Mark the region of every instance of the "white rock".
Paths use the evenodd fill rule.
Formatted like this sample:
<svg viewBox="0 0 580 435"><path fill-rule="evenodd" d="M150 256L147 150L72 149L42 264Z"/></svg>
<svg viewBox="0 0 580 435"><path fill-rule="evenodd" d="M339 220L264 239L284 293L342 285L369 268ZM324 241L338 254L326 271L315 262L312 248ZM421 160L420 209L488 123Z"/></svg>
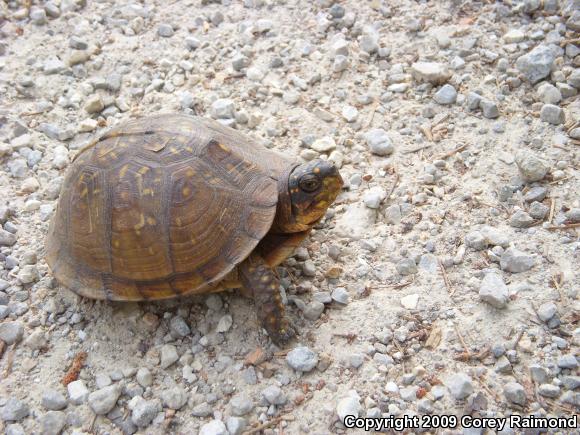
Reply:
<svg viewBox="0 0 580 435"><path fill-rule="evenodd" d="M342 422L344 422L345 417L350 415L353 416L358 417L361 409L360 399L351 395L340 400L337 405L336 410L337 413Z"/></svg>
<svg viewBox="0 0 580 435"><path fill-rule="evenodd" d="M400 302L403 307L411 310L416 308L418 304L419 296L419 294L412 294L405 296L400 299Z"/></svg>
<svg viewBox="0 0 580 435"><path fill-rule="evenodd" d="M72 382L67 385L67 389L69 397L69 401L75 405L79 405L85 402L89 395L89 391L86 386L83 380L77 380Z"/></svg>
<svg viewBox="0 0 580 435"><path fill-rule="evenodd" d="M320 153L327 153L335 149L336 148L336 144L333 138L328 136L326 136L317 140L312 143L311 148L312 149Z"/></svg>

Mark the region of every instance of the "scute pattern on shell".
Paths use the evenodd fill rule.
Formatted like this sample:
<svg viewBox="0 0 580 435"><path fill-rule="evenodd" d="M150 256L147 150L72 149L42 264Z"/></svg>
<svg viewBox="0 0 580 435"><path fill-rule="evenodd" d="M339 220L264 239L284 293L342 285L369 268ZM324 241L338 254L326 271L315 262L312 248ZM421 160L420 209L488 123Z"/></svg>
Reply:
<svg viewBox="0 0 580 435"><path fill-rule="evenodd" d="M160 115L130 122L113 129L80 151L67 173L55 215L50 224L47 242L47 261L57 280L83 296L100 299L126 300L161 299L191 293L218 290L220 280L249 255L270 229L275 215L278 196L278 177L292 162L276 153L256 145L240 133L209 120L181 115Z"/></svg>

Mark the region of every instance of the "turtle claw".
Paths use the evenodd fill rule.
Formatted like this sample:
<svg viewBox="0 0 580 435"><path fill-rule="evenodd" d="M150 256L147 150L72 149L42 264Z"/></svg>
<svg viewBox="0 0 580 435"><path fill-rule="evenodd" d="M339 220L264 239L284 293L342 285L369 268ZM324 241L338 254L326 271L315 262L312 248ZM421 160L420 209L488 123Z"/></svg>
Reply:
<svg viewBox="0 0 580 435"><path fill-rule="evenodd" d="M295 326L291 322L286 319L284 319L277 328L266 328L267 331L270 338L274 344L281 348L285 347L297 334Z"/></svg>

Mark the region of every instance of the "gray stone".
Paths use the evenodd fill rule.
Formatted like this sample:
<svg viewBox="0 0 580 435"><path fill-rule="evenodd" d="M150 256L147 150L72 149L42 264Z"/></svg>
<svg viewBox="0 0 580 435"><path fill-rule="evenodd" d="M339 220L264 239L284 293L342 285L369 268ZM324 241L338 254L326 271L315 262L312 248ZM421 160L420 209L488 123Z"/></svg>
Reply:
<svg viewBox="0 0 580 435"><path fill-rule="evenodd" d="M404 401L411 402L415 402L417 398L416 394L417 394L418 387L416 386L411 386L403 388L399 391L401 397Z"/></svg>
<svg viewBox="0 0 580 435"><path fill-rule="evenodd" d="M563 376L561 379L562 383L566 389L570 390L574 390L580 387L580 376Z"/></svg>
<svg viewBox="0 0 580 435"><path fill-rule="evenodd" d="M413 274L417 273L417 266L414 259L410 258L404 258L397 263L396 268L396 269L399 274L404 276Z"/></svg>
<svg viewBox="0 0 580 435"><path fill-rule="evenodd" d="M339 54L334 59L332 68L334 72L341 72L347 69L349 65L349 61L347 57Z"/></svg>
<svg viewBox="0 0 580 435"><path fill-rule="evenodd" d="M371 33L366 34L362 35L359 41L359 45L362 51L367 52L365 53L371 54L377 52L379 48L378 39L378 35Z"/></svg>
<svg viewBox="0 0 580 435"><path fill-rule="evenodd" d="M170 322L170 329L171 335L177 338L181 338L186 336L190 334L190 329L184 319L180 316L174 316Z"/></svg>
<svg viewBox="0 0 580 435"><path fill-rule="evenodd" d="M323 312L325 307L324 303L317 300L313 300L308 304L304 307L303 312L305 318L312 321L316 320L320 317Z"/></svg>
<svg viewBox="0 0 580 435"><path fill-rule="evenodd" d="M553 62L556 58L556 50L552 47L544 45L539 45L528 53L519 57L516 62L516 66L526 79L533 84L548 76L549 76Z"/></svg>
<svg viewBox="0 0 580 435"><path fill-rule="evenodd" d="M88 395L88 403L91 408L97 415L101 415L106 414L113 409L121 393L121 388L117 385L110 385L93 392Z"/></svg>
<svg viewBox="0 0 580 435"><path fill-rule="evenodd" d="M519 228L526 228L534 223L534 219L526 212L522 210L518 210L511 216L509 222L512 227Z"/></svg>
<svg viewBox="0 0 580 435"><path fill-rule="evenodd" d="M501 309L506 308L509 297L507 285L504 282L502 277L498 274L493 272L485 275L481 283L479 293L480 299L496 308Z"/></svg>
<svg viewBox="0 0 580 435"><path fill-rule="evenodd" d="M392 143L390 138L385 130L381 129L372 129L365 134L365 138L370 149L371 153L376 154L374 155L384 156L392 154L394 150L394 147Z"/></svg>
<svg viewBox="0 0 580 435"><path fill-rule="evenodd" d="M538 388L538 393L542 396L550 398L556 398L560 395L561 391L559 387L555 385L551 384L541 384Z"/></svg>
<svg viewBox="0 0 580 435"><path fill-rule="evenodd" d="M504 356L500 356L497 361L495 367L495 372L503 374L507 374L512 372L512 366L509 360Z"/></svg>
<svg viewBox="0 0 580 435"><path fill-rule="evenodd" d="M538 315L541 320L545 322L547 322L553 318L556 315L557 311L557 306L552 302L547 302L543 304L538 308Z"/></svg>
<svg viewBox="0 0 580 435"><path fill-rule="evenodd" d="M44 8L48 16L52 18L57 18L60 16L61 12L59 7L52 2L48 1L44 4Z"/></svg>
<svg viewBox="0 0 580 435"><path fill-rule="evenodd" d="M315 367L318 362L318 357L316 353L311 350L307 347L303 346L299 346L294 349L287 354L286 360L289 366L295 370L303 372L309 372Z"/></svg>
<svg viewBox="0 0 580 435"><path fill-rule="evenodd" d="M228 435L228 431L225 424L220 420L215 420L215 419L201 426L199 433L199 435Z"/></svg>
<svg viewBox="0 0 580 435"><path fill-rule="evenodd" d="M534 202L530 205L529 212L530 216L531 216L535 219L542 220L546 217L549 211L549 207L539 202Z"/></svg>
<svg viewBox="0 0 580 435"><path fill-rule="evenodd" d="M488 243L485 236L479 231L472 231L465 236L465 242L466 246L476 251L481 251L487 247Z"/></svg>
<svg viewBox="0 0 580 435"><path fill-rule="evenodd" d="M104 103L100 95L94 95L88 98L86 102L84 108L87 113L91 114L100 113L105 107Z"/></svg>
<svg viewBox="0 0 580 435"><path fill-rule="evenodd" d="M479 103L479 107L481 108L483 116L486 118L490 119L494 119L499 117L500 115L499 109L496 103L486 99L481 99Z"/></svg>
<svg viewBox="0 0 580 435"><path fill-rule="evenodd" d="M572 354L565 354L567 355L563 355L559 358L557 363L558 367L565 369L574 369L578 367L578 362L576 357Z"/></svg>
<svg viewBox="0 0 580 435"><path fill-rule="evenodd" d="M161 396L164 406L176 410L180 409L187 403L188 397L186 390L179 386L174 387L166 390L161 393Z"/></svg>
<svg viewBox="0 0 580 435"><path fill-rule="evenodd" d="M160 368L165 369L169 367L176 362L179 358L175 346L168 344L161 346Z"/></svg>
<svg viewBox="0 0 580 435"><path fill-rule="evenodd" d="M59 435L65 426L66 424L66 416L64 412L60 411L49 411L40 418L40 424L41 430L43 435Z"/></svg>
<svg viewBox="0 0 580 435"><path fill-rule="evenodd" d="M131 418L132 422L136 425L140 427L147 427L155 417L158 413L160 409L158 402L145 400L138 396L140 400L137 400L133 408Z"/></svg>
<svg viewBox="0 0 580 435"><path fill-rule="evenodd" d="M215 119L229 119L234 118L234 102L229 99L218 99L212 103L210 112L211 116Z"/></svg>
<svg viewBox="0 0 580 435"><path fill-rule="evenodd" d="M66 67L63 61L55 57L56 58L51 58L45 61L43 68L43 70L44 74L49 75L58 74L63 71Z"/></svg>
<svg viewBox="0 0 580 435"><path fill-rule="evenodd" d="M548 379L549 377L549 373L547 369L539 365L535 364L531 364L529 367L530 374L532 378L536 383L541 384L545 383Z"/></svg>
<svg viewBox="0 0 580 435"><path fill-rule="evenodd" d="M354 353L350 355L349 360L350 366L354 368L359 368L364 362L365 358L363 354L358 353Z"/></svg>
<svg viewBox="0 0 580 435"><path fill-rule="evenodd" d="M333 138L328 136L326 136L316 140L311 144L310 148L320 153L327 153L335 149L336 149L336 144Z"/></svg>
<svg viewBox="0 0 580 435"><path fill-rule="evenodd" d="M149 369L145 367L141 367L137 372L136 377L136 379L139 384L140 385L145 388L153 384L153 377Z"/></svg>
<svg viewBox="0 0 580 435"><path fill-rule="evenodd" d="M572 208L565 214L566 218L566 223L580 223L580 208Z"/></svg>
<svg viewBox="0 0 580 435"><path fill-rule="evenodd" d="M525 40L525 33L519 29L511 29L505 34L502 37L507 44L519 43Z"/></svg>
<svg viewBox="0 0 580 435"><path fill-rule="evenodd" d="M36 8L30 10L29 16L32 22L36 25L42 25L47 23L47 15L45 10L43 9L36 9Z"/></svg>
<svg viewBox="0 0 580 435"><path fill-rule="evenodd" d="M89 395L89 391L86 386L83 380L77 380L72 382L67 385L67 389L69 397L69 401L73 404L80 405L86 401Z"/></svg>
<svg viewBox="0 0 580 435"><path fill-rule="evenodd" d="M55 410L53 411L61 410L67 407L68 403L65 396L61 393L55 390L50 389L44 392L42 396L41 402L42 406L49 410Z"/></svg>
<svg viewBox="0 0 580 435"><path fill-rule="evenodd" d="M446 382L444 383L451 393L454 398L458 400L464 399L470 395L474 390L472 381L470 377L466 374L461 372L450 376Z"/></svg>
<svg viewBox="0 0 580 435"><path fill-rule="evenodd" d="M158 32L159 36L166 37L170 37L174 35L174 30L172 24L162 23L158 25Z"/></svg>
<svg viewBox="0 0 580 435"><path fill-rule="evenodd" d="M227 314L220 318L216 327L216 332L220 333L224 333L230 330L231 327L233 323L233 319L231 315Z"/></svg>
<svg viewBox="0 0 580 435"><path fill-rule="evenodd" d="M480 108L480 104L483 98L480 94L473 92L469 92L466 99L466 104L469 110L476 110L476 109Z"/></svg>
<svg viewBox="0 0 580 435"><path fill-rule="evenodd" d="M502 270L507 271L513 273L517 273L524 272L531 269L535 265L535 261L534 257L519 250L515 248L511 247L506 249L502 255L500 261L500 266Z"/></svg>
<svg viewBox="0 0 580 435"><path fill-rule="evenodd" d="M435 94L433 98L438 104L445 105L450 105L456 102L457 96L457 92L453 86L449 84L446 84L440 88Z"/></svg>
<svg viewBox="0 0 580 435"><path fill-rule="evenodd" d="M348 292L345 288L341 287L337 287L332 291L331 296L332 300L336 301L338 303L345 305L349 303L349 296Z"/></svg>
<svg viewBox="0 0 580 435"><path fill-rule="evenodd" d="M194 50L201 46L201 41L197 38L193 36L189 36L185 38L185 43L186 47L190 50Z"/></svg>
<svg viewBox="0 0 580 435"><path fill-rule="evenodd" d="M4 406L0 410L0 418L4 421L20 421L29 415L30 412L28 404L14 397L9 397Z"/></svg>
<svg viewBox="0 0 580 435"><path fill-rule="evenodd" d="M241 435L245 428L247 424L245 419L240 417L229 417L226 421L227 430L229 434L230 435Z"/></svg>
<svg viewBox="0 0 580 435"><path fill-rule="evenodd" d="M243 393L238 393L230 399L230 405L232 414L236 416L242 416L247 414L254 409L254 405L251 398L247 394Z"/></svg>
<svg viewBox="0 0 580 435"><path fill-rule="evenodd" d="M5 435L26 435L26 433L21 425L17 423L12 423L14 424L9 424L6 426L6 430Z"/></svg>
<svg viewBox="0 0 580 435"><path fill-rule="evenodd" d="M445 66L439 63L429 62L415 62L411 68L411 74L418 82L428 82L434 85L439 85L445 83L451 76L451 74Z"/></svg>
<svg viewBox="0 0 580 435"><path fill-rule="evenodd" d="M37 330L30 334L25 341L25 345L32 350L37 350L41 349L45 347L47 343L47 338L45 333L41 330Z"/></svg>
<svg viewBox="0 0 580 435"><path fill-rule="evenodd" d="M336 408L336 412L339 417L343 423L347 416L353 416L358 417L361 410L362 409L359 398L352 395L343 398L338 402Z"/></svg>
<svg viewBox="0 0 580 435"><path fill-rule="evenodd" d="M287 397L279 387L275 385L272 385L262 390L261 394L267 402L271 405L275 405L279 406L284 405L287 401Z"/></svg>
<svg viewBox="0 0 580 435"><path fill-rule="evenodd" d="M213 414L213 410L211 406L211 405L206 402L197 405L193 407L192 411L192 415L198 417L205 417L209 416Z"/></svg>
<svg viewBox="0 0 580 435"><path fill-rule="evenodd" d="M379 208L382 201L386 195L385 191L380 188L374 188L364 194L363 201L368 208L375 209Z"/></svg>
<svg viewBox="0 0 580 435"><path fill-rule="evenodd" d="M18 279L24 284L29 284L37 281L40 277L37 267L34 265L26 265L20 268L18 275Z"/></svg>
<svg viewBox="0 0 580 435"><path fill-rule="evenodd" d="M544 104L540 112L540 119L545 122L555 125L565 124L565 114L563 109L555 105L551 104Z"/></svg>
<svg viewBox="0 0 580 435"><path fill-rule="evenodd" d="M0 323L0 340L4 341L6 344L10 345L21 341L24 333L24 328L21 322L15 321L8 322Z"/></svg>
<svg viewBox="0 0 580 435"><path fill-rule="evenodd" d="M13 234L0 228L0 246L11 246L15 244L17 240L17 237Z"/></svg>
<svg viewBox="0 0 580 435"><path fill-rule="evenodd" d="M562 95L558 88L549 83L543 83L538 87L537 91L538 97L543 103L550 104L558 104L562 99Z"/></svg>
<svg viewBox="0 0 580 435"><path fill-rule="evenodd" d="M504 387L504 395L509 402L522 406L524 406L527 400L524 388L521 384L514 382L508 382Z"/></svg>
<svg viewBox="0 0 580 435"><path fill-rule="evenodd" d="M516 155L516 164L524 180L530 182L539 181L543 179L546 175L548 173L549 167L548 163L529 152L521 152Z"/></svg>

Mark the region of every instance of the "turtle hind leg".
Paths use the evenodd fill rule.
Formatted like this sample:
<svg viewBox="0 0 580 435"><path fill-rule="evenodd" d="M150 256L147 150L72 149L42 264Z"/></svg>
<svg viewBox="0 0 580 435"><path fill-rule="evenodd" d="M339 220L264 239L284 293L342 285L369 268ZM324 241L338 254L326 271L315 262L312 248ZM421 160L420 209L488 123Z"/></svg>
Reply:
<svg viewBox="0 0 580 435"><path fill-rule="evenodd" d="M242 285L253 295L257 311L258 320L268 333L273 342L280 347L284 346L295 334L294 328L292 326L286 316L279 289L279 280L271 269L262 257L256 254L253 254L239 266Z"/></svg>

